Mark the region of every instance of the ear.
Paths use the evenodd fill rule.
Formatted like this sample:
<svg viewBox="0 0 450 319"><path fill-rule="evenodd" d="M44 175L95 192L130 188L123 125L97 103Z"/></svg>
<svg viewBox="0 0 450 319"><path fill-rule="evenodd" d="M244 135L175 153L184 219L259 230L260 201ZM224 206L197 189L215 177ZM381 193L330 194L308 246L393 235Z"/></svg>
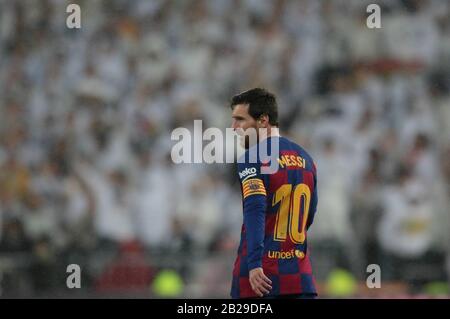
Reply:
<svg viewBox="0 0 450 319"><path fill-rule="evenodd" d="M268 127L269 123L269 119L268 115L261 115L258 120L258 124L262 127Z"/></svg>

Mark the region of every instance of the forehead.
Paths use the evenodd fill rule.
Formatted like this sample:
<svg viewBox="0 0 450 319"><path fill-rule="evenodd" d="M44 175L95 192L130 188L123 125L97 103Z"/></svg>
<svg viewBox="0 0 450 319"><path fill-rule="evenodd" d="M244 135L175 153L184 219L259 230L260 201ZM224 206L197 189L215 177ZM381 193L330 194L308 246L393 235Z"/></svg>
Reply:
<svg viewBox="0 0 450 319"><path fill-rule="evenodd" d="M244 117L249 116L248 111L249 105L247 104L238 104L233 107L232 116L239 116Z"/></svg>

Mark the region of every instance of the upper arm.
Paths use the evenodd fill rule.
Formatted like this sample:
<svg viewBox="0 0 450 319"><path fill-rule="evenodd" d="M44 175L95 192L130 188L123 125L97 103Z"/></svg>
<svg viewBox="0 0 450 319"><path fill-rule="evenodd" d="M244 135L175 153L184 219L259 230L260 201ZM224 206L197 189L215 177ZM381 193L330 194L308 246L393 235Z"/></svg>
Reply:
<svg viewBox="0 0 450 319"><path fill-rule="evenodd" d="M251 198L252 196L259 195L267 196L266 187L264 177L261 173L260 170L261 167L259 163L238 163L238 176L241 184L243 200Z"/></svg>

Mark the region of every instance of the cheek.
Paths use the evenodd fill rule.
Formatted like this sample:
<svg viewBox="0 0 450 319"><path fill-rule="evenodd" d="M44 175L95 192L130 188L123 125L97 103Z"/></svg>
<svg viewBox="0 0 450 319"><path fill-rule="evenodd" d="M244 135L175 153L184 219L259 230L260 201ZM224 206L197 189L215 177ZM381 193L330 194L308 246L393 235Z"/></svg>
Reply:
<svg viewBox="0 0 450 319"><path fill-rule="evenodd" d="M242 123L242 127L245 131L246 130L250 128L254 128L255 130L256 126L256 122L248 120L249 121L245 121Z"/></svg>

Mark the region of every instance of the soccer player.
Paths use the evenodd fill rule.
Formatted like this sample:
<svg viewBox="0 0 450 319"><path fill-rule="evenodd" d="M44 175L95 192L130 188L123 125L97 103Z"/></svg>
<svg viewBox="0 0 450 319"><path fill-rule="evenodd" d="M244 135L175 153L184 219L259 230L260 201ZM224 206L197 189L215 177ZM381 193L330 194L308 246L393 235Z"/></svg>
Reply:
<svg viewBox="0 0 450 319"><path fill-rule="evenodd" d="M231 298L253 298L257 297L274 298L313 298L317 295L307 245L307 231L313 220L317 205L316 167L311 157L303 148L279 134L277 102L273 94L264 89L254 88L233 97L231 101L232 117L232 127L239 136L247 152L238 160L238 172L243 200L243 223L241 231L241 239L236 260L234 265L231 292ZM272 160L278 163L277 170L269 174L263 172L263 168L270 165ZM269 150L264 157L260 151L263 145ZM278 143L277 155L270 152L276 148L274 143ZM256 156L252 161L252 154Z"/></svg>

